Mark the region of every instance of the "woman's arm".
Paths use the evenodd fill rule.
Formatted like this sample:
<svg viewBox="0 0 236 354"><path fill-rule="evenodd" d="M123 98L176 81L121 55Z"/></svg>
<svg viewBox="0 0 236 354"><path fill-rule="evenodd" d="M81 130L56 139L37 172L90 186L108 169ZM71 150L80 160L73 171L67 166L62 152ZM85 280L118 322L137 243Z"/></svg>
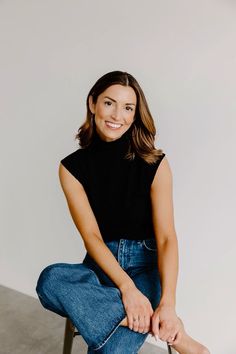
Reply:
<svg viewBox="0 0 236 354"><path fill-rule="evenodd" d="M176 299L176 289L178 270L178 243L174 223L174 218L172 189L172 173L167 158L164 157L158 168L151 186L151 192L152 216L158 251L158 266L162 289L160 305L165 304L175 307Z"/></svg>
<svg viewBox="0 0 236 354"><path fill-rule="evenodd" d="M75 224L84 242L85 247L88 253L117 286L121 290L135 286L134 282L122 268L110 250L105 244L99 229L97 222L82 184L60 163L59 168L59 177L62 189L65 195L70 213Z"/></svg>
<svg viewBox="0 0 236 354"><path fill-rule="evenodd" d="M160 302L152 317L152 333L157 336L162 340L167 342L171 345L179 352L188 352L192 350L195 352L209 353L208 349L204 347L189 336L185 332L182 320L177 315L175 310L176 296L176 289L178 270L178 263L179 259L178 252L178 244L174 224L173 198L172 193L172 175L170 167L166 157L164 157L158 168L151 187L151 192L152 214L155 234L158 250L158 265L161 281L162 292Z"/></svg>
<svg viewBox="0 0 236 354"><path fill-rule="evenodd" d="M158 252L158 267L160 278L162 291L159 306L155 310L152 319L152 330L155 335L159 336L162 341L172 341L179 332L181 328L181 323L175 311L176 297L176 289L178 270L178 245L174 222L173 200L172 191L172 175L170 167L166 157L164 157L158 168L151 186L151 192L152 216Z"/></svg>

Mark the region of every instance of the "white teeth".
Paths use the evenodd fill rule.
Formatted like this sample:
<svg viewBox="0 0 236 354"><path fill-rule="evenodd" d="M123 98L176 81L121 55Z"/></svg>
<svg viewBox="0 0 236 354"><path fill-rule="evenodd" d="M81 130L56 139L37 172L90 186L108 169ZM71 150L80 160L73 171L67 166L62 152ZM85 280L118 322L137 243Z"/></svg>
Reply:
<svg viewBox="0 0 236 354"><path fill-rule="evenodd" d="M122 126L120 125L108 122L106 122L107 125L113 128L118 128Z"/></svg>

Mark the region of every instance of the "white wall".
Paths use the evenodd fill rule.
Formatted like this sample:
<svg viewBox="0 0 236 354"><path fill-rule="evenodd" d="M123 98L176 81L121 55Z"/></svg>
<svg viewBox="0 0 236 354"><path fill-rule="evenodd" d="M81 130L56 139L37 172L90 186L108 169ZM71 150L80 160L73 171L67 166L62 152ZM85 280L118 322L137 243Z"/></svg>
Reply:
<svg viewBox="0 0 236 354"><path fill-rule="evenodd" d="M159 135L157 143L166 153L173 172L174 188L175 224L179 242L180 264L177 293L177 312L182 319L189 334L209 347L214 354L235 353L235 232L235 153L236 29L236 5L234 1L200 0L160 1L75 1L69 0L23 1L0 1L1 75L1 214L0 283L35 297L36 280L42 268L53 262L81 262L85 252L82 241L71 219L58 179L59 160L77 148L74 136L85 117L85 99L90 88L100 76L111 70L125 70L134 75L142 86L155 119ZM159 341L158 345L165 347L165 343Z"/></svg>

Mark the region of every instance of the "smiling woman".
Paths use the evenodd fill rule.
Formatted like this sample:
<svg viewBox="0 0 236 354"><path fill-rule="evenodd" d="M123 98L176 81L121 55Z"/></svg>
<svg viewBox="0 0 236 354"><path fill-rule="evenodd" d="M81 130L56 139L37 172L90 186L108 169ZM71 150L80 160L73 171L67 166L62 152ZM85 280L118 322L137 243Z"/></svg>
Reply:
<svg viewBox="0 0 236 354"><path fill-rule="evenodd" d="M135 110L131 106L136 106L136 101L137 101L135 92L132 87L129 86L125 87L119 84L117 84L109 87L102 93L99 96L96 103L93 102L92 96L89 96L89 103L90 111L95 115L95 119L96 129L99 135L106 141L111 141L118 138L125 132L129 129L134 120Z"/></svg>
<svg viewBox="0 0 236 354"><path fill-rule="evenodd" d="M195 341L185 332L183 324L175 310L175 297L178 267L178 249L174 223L172 197L172 176L170 166L162 150L154 147L156 129L142 89L134 77L127 72L115 71L104 75L93 86L87 96L87 116L75 137L79 140L80 148L63 158L59 166L59 179L73 220L83 240L87 252L82 263L74 264L60 263L47 266L41 273L38 280L36 290L43 307L70 319L88 344L88 354L97 353L133 354L138 352L149 333L153 334L172 345L181 354L209 354L207 348Z"/></svg>

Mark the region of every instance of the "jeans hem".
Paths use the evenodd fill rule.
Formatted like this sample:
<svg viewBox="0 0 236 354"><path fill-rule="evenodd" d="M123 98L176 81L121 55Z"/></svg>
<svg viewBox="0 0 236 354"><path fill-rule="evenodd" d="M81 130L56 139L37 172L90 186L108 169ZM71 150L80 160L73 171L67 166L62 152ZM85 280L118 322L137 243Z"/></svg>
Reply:
<svg viewBox="0 0 236 354"><path fill-rule="evenodd" d="M107 337L99 344L95 347L91 347L91 349L95 351L98 350L104 346L109 339L114 333L120 325L120 324L122 321L126 316L127 315L122 315L122 317L117 325L115 325L115 326Z"/></svg>

